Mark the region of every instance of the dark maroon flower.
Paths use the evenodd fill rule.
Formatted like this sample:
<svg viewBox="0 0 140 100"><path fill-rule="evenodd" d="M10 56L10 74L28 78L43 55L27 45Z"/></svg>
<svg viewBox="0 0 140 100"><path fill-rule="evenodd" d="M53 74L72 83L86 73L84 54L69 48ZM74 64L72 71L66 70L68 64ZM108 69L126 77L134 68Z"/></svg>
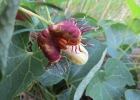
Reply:
<svg viewBox="0 0 140 100"><path fill-rule="evenodd" d="M47 66L45 67L47 68L52 64L54 64L60 73L62 74L62 73L58 68L56 63L60 61L60 59L65 60L67 60L65 58L61 57L60 49L53 40L53 38L50 34L48 30L49 29L46 29L44 30L38 35L37 40L39 48L42 50L46 58L48 58L49 62ZM65 69L66 70L65 66L63 66Z"/></svg>

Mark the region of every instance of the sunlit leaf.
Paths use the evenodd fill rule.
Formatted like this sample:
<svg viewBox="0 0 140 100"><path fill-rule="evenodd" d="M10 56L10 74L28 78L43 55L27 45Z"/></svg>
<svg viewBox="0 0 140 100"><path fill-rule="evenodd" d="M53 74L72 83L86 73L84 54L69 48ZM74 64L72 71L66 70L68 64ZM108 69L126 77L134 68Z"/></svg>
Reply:
<svg viewBox="0 0 140 100"><path fill-rule="evenodd" d="M140 20L139 18L132 18L134 19L130 18L127 18L125 21L130 28L136 33L134 34L140 34L140 30L139 26Z"/></svg>
<svg viewBox="0 0 140 100"><path fill-rule="evenodd" d="M134 18L135 17L140 17L140 6L136 4L137 3L133 0L126 0L131 12Z"/></svg>
<svg viewBox="0 0 140 100"><path fill-rule="evenodd" d="M117 59L112 58L112 59L107 60L107 63L106 61L104 68L105 66L105 70L102 70L95 74L95 75L90 82L88 86L86 91L86 95L91 97L95 100L118 100L123 96L123 92L125 91L124 87L126 86L124 85L130 85L130 86L135 84L130 73L127 68L124 64L125 63L123 63Z"/></svg>
<svg viewBox="0 0 140 100"><path fill-rule="evenodd" d="M22 6L26 6L30 8L32 7L30 6L35 6L33 7L38 6L47 6L60 10L62 10L62 7L61 9L58 5L57 7L55 4L45 1L47 2L37 2L31 1L21 0L23 1L19 4Z"/></svg>

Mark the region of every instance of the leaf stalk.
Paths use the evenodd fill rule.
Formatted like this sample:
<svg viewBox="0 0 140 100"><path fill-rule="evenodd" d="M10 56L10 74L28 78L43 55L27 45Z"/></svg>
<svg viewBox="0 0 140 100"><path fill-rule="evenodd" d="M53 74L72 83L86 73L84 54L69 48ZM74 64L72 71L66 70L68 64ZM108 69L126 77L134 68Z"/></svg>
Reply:
<svg viewBox="0 0 140 100"><path fill-rule="evenodd" d="M22 7L19 7L19 11L20 10L26 13L39 19L44 22L49 26L50 25L54 23L50 21L48 21L42 17L26 9Z"/></svg>

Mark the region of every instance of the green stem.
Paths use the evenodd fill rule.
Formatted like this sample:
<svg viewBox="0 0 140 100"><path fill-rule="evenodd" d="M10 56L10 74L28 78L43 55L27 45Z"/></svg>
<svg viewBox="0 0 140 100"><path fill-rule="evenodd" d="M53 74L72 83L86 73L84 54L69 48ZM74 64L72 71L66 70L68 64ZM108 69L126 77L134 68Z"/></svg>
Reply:
<svg viewBox="0 0 140 100"><path fill-rule="evenodd" d="M37 82L36 83L40 88L42 91L42 93L44 93L43 91L45 91L52 99L53 100L57 99L56 98L56 96L52 94L46 89ZM45 95L46 94L44 94L44 95Z"/></svg>
<svg viewBox="0 0 140 100"><path fill-rule="evenodd" d="M46 89L45 88L45 92L53 98L56 98L56 96L52 94Z"/></svg>
<svg viewBox="0 0 140 100"><path fill-rule="evenodd" d="M45 6L45 8L47 16L48 21L51 21L50 13L49 12L48 7ZM46 1L44 0L43 0L44 2Z"/></svg>
<svg viewBox="0 0 140 100"><path fill-rule="evenodd" d="M42 17L26 9L21 7L19 7L19 11L20 10L26 13L39 19L46 23L48 25L50 25L54 23L50 21L48 21Z"/></svg>
<svg viewBox="0 0 140 100"><path fill-rule="evenodd" d="M132 42L129 46L130 47L127 47L123 53L117 58L120 59L121 59L125 53L126 52L131 48L133 44L137 42L137 39L134 39L136 40Z"/></svg>
<svg viewBox="0 0 140 100"><path fill-rule="evenodd" d="M48 21L51 21L50 13L49 12L48 7L45 7L47 15Z"/></svg>
<svg viewBox="0 0 140 100"><path fill-rule="evenodd" d="M70 83L66 82L67 87L70 88L69 85L69 84Z"/></svg>
<svg viewBox="0 0 140 100"><path fill-rule="evenodd" d="M129 68L129 71L134 70L140 69L140 67L137 67L133 68Z"/></svg>

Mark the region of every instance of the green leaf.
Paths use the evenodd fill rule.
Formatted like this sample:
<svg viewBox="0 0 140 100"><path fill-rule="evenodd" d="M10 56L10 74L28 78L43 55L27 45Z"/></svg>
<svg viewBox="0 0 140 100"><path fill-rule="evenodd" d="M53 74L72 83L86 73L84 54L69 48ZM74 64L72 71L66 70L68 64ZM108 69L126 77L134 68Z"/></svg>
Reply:
<svg viewBox="0 0 140 100"><path fill-rule="evenodd" d="M28 42L29 34L25 33L21 33L23 34L18 34L13 36L10 46L9 50L8 61L7 66L5 71L5 75L1 83L0 84L0 98L3 100L11 100L17 95L21 92L25 90L31 83L34 80L45 72L43 64L43 59L46 59L43 54L42 51L39 50L33 53L34 52L29 52L26 50L26 46Z"/></svg>
<svg viewBox="0 0 140 100"><path fill-rule="evenodd" d="M17 20L15 21L15 26L23 26L26 27L27 29L31 27L31 25L29 25L29 23L27 23L27 21L20 21L20 20ZM17 35L18 33L22 33L22 32L18 32L18 33L16 33ZM12 34L15 35L15 32ZM20 30L16 30L16 31L20 31ZM22 29L21 29L22 30ZM15 31L15 30L14 31Z"/></svg>
<svg viewBox="0 0 140 100"><path fill-rule="evenodd" d="M2 79L2 70L0 66L0 82Z"/></svg>
<svg viewBox="0 0 140 100"><path fill-rule="evenodd" d="M122 95L123 97L122 93L126 90L123 88L127 85L131 85L130 86L135 84L130 73L127 68L124 64L125 63L123 63L117 59L112 58L108 60L107 61L105 64L105 70L100 70L102 71L97 72L90 82L88 86L86 91L86 95L91 97L95 100L119 100Z"/></svg>
<svg viewBox="0 0 140 100"><path fill-rule="evenodd" d="M0 16L2 12L6 6L6 4L7 4L5 0L0 0Z"/></svg>
<svg viewBox="0 0 140 100"><path fill-rule="evenodd" d="M56 15L56 16L53 17L52 20L54 23L61 21L66 19L66 17L62 15L61 16L58 12Z"/></svg>
<svg viewBox="0 0 140 100"><path fill-rule="evenodd" d="M128 27L126 25L118 23L109 25L107 24L105 26L105 23L107 23L109 22L105 21L107 22L104 21L104 25L103 23L102 25L100 21L100 23L101 27L102 26L104 30L107 43L108 47L108 54L113 57L116 58L120 57L118 56L125 53L124 52L123 49L120 48L121 45L125 44L129 45L135 41L136 37L136 36L132 30L128 29ZM110 23L112 23L111 21Z"/></svg>
<svg viewBox="0 0 140 100"><path fill-rule="evenodd" d="M130 28L134 31L136 35L140 34L140 30L139 26L140 20L139 18L127 18L125 21Z"/></svg>
<svg viewBox="0 0 140 100"><path fill-rule="evenodd" d="M129 68L134 68L135 67L132 61L130 61L130 59L126 56L124 56L121 60L126 66L129 70ZM134 81L137 83L138 81L138 76L136 70L132 70L130 71ZM137 84L133 86L129 86L131 88L132 87L133 88L137 88ZM128 86L126 87L128 88Z"/></svg>
<svg viewBox="0 0 140 100"><path fill-rule="evenodd" d="M40 82L42 85L47 86L51 86L61 81L63 78L57 71L58 70L48 70L47 72L42 75L37 79L39 83Z"/></svg>
<svg viewBox="0 0 140 100"><path fill-rule="evenodd" d="M126 90L125 92L125 96L126 100L140 100L140 90L128 89L130 90Z"/></svg>
<svg viewBox="0 0 140 100"><path fill-rule="evenodd" d="M32 46L32 50L34 53L38 51L39 51L39 49L37 41L34 41L33 45Z"/></svg>
<svg viewBox="0 0 140 100"><path fill-rule="evenodd" d="M64 91L60 93L60 95L57 100L68 100L69 97L72 89L70 88L66 90L64 90Z"/></svg>
<svg viewBox="0 0 140 100"><path fill-rule="evenodd" d="M106 51L104 51L102 56L100 60L90 71L81 82L77 88L77 89L74 96L74 100L80 100L80 98L81 98L84 91L87 86L94 75L100 68L102 64L107 51L107 49L104 50Z"/></svg>
<svg viewBox="0 0 140 100"><path fill-rule="evenodd" d="M9 1L6 7L0 16L0 34L1 32L0 41L0 45L1 43L0 48L0 53L1 51L0 55L0 59L1 57L0 62L0 66L5 67L6 67L7 60L8 50L10 42L13 32L14 24L15 20L13 19L15 19L15 15L16 15L19 4L19 0L18 1L16 0L9 0Z"/></svg>
<svg viewBox="0 0 140 100"><path fill-rule="evenodd" d="M0 69L1 69L5 68L7 64L8 55L8 51L12 35L13 35L14 24L15 20L14 21L17 12L20 0L9 0L5 8L1 14L0 17L0 35L1 33L0 40L0 67L3 67L1 68Z"/></svg>
<svg viewBox="0 0 140 100"><path fill-rule="evenodd" d="M131 12L133 17L135 18L136 17L140 17L140 6L136 4L137 3L133 0L126 0Z"/></svg>
<svg viewBox="0 0 140 100"><path fill-rule="evenodd" d="M37 2L31 1L21 0L23 1L19 4L22 6L26 6L30 8L33 8L31 6L35 7L36 6L48 6L59 10L63 10L63 9L59 7L54 4L47 1L45 2Z"/></svg>
<svg viewBox="0 0 140 100"><path fill-rule="evenodd" d="M29 28L25 28L27 29L22 29L18 30L13 33L14 35L19 34L24 32L28 32L28 31L32 32L37 31L35 32L40 32L44 29L39 29Z"/></svg>
<svg viewBox="0 0 140 100"><path fill-rule="evenodd" d="M129 48L126 53L129 55L132 53L132 49L131 47L130 49L128 44L124 44L119 47L124 51L128 48Z"/></svg>
<svg viewBox="0 0 140 100"><path fill-rule="evenodd" d="M113 46L114 44L114 47L119 47L122 43L129 44L133 42L135 40L136 36L131 30L129 30L127 26L123 24L118 23L116 24L111 25L108 29L105 30L106 37L107 39L107 43Z"/></svg>

